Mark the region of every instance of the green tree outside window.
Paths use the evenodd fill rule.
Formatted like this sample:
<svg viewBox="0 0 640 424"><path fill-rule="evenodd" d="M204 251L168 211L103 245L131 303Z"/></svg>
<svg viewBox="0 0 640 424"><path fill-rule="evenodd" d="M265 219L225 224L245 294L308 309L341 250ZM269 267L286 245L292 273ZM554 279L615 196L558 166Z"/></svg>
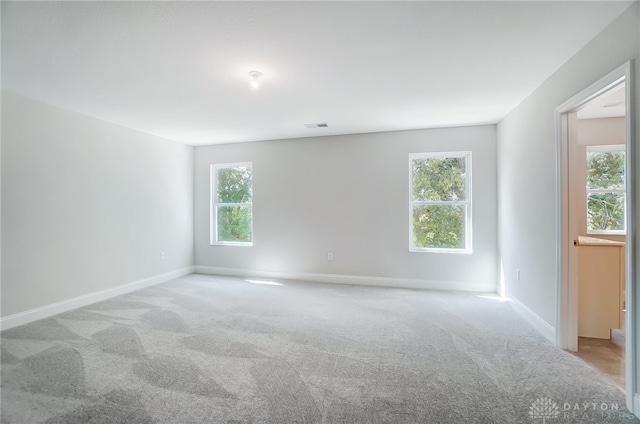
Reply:
<svg viewBox="0 0 640 424"><path fill-rule="evenodd" d="M455 152L453 153L418 154L411 156L411 250L447 250L470 251L468 225L470 213L470 204L469 189L471 152Z"/></svg>
<svg viewBox="0 0 640 424"><path fill-rule="evenodd" d="M213 202L214 216L213 226L215 230L212 236L212 243L231 244L252 244L252 164L223 164L212 166L214 198Z"/></svg>
<svg viewBox="0 0 640 424"><path fill-rule="evenodd" d="M587 185L587 232L593 234L617 234L624 233L626 229L625 209L626 205L625 184L625 154L624 145L612 145L608 146L588 146L587 151Z"/></svg>

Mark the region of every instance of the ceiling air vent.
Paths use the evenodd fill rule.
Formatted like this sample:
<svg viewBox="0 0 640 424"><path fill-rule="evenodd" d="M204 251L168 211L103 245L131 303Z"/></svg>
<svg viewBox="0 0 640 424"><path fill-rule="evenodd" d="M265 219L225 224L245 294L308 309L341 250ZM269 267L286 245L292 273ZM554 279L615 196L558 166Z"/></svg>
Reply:
<svg viewBox="0 0 640 424"><path fill-rule="evenodd" d="M327 128L328 126L329 125L325 122L323 123L311 123L305 124L303 125L307 128Z"/></svg>

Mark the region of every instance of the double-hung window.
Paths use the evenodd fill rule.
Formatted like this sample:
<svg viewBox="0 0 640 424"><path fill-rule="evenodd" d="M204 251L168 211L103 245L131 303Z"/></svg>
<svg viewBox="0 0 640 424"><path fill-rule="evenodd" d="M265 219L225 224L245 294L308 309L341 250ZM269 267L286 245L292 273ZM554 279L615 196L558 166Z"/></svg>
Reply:
<svg viewBox="0 0 640 424"><path fill-rule="evenodd" d="M472 252L471 227L471 152L439 152L431 153L411 154L409 158L410 164L410 251L468 253Z"/></svg>
<svg viewBox="0 0 640 424"><path fill-rule="evenodd" d="M622 235L626 233L626 219L625 215L626 199L625 145L604 145L602 146L587 146L586 160L587 164L587 179L586 183L587 195L587 234L617 234Z"/></svg>
<svg viewBox="0 0 640 424"><path fill-rule="evenodd" d="M210 244L251 246L253 242L252 163L232 163L230 164L219 164L211 165L211 225Z"/></svg>

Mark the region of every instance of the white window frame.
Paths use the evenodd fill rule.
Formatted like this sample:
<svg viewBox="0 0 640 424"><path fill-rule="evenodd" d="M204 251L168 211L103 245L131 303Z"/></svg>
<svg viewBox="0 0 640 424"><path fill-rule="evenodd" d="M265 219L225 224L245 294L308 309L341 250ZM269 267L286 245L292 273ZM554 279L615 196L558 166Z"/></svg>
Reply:
<svg viewBox="0 0 640 424"><path fill-rule="evenodd" d="M217 179L218 171L222 169L242 167L246 167L250 169L253 177L253 169L252 162L240 162L236 163L232 163L214 164L210 165L210 245L239 246L253 246L254 235L253 226L253 195L250 202L240 203L226 203L218 202L217 197ZM251 242L241 242L219 241L218 236L217 214L220 206L251 206ZM252 181L252 192L253 190L253 179Z"/></svg>
<svg viewBox="0 0 640 424"><path fill-rule="evenodd" d="M586 233L593 235L626 235L627 226L626 189L626 174L623 180L624 186L620 189L589 189L586 185L586 180L585 182L586 192L585 205ZM624 205L624 225L623 230L590 230L588 227L588 204L589 194L593 193L622 193L624 196L625 207ZM623 152L625 155L625 159L624 172L627 173L626 164L626 146L623 144L616 144L614 145L592 145L586 147L586 154L590 153Z"/></svg>
<svg viewBox="0 0 640 424"><path fill-rule="evenodd" d="M413 153L409 155L409 252L446 253L472 254L472 243L472 151L456 151L454 152L441 152ZM466 200L462 201L413 201L413 161L417 159L426 159L459 158L461 157L465 159L465 186ZM465 248L423 248L414 246L414 239L413 210L415 206L421 206L424 205L449 205L453 206L458 205L465 206L465 232L464 236L465 244Z"/></svg>

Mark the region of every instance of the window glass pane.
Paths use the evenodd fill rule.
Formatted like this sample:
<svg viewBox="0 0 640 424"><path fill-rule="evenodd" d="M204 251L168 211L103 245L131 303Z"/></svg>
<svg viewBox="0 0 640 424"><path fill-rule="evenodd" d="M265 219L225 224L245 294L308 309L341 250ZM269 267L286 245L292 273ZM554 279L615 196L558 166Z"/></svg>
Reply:
<svg viewBox="0 0 640 424"><path fill-rule="evenodd" d="M419 248L465 248L465 212L466 206L454 205L429 205L425 206L415 206L413 209L413 227L414 247Z"/></svg>
<svg viewBox="0 0 640 424"><path fill-rule="evenodd" d="M236 167L232 168L222 168L217 171L217 200L221 203L246 203L251 202L252 194L252 173L250 167Z"/></svg>
<svg viewBox="0 0 640 424"><path fill-rule="evenodd" d="M587 188L592 189L623 189L625 185L625 151L611 151L609 152L587 152Z"/></svg>
<svg viewBox="0 0 640 424"><path fill-rule="evenodd" d="M217 214L218 242L252 242L252 237L251 228L252 206L217 206Z"/></svg>
<svg viewBox="0 0 640 424"><path fill-rule="evenodd" d="M465 178L466 166L464 157L451 157L449 158L426 158L413 160L412 168L413 182L413 199L416 201L461 201L466 200L465 185Z"/></svg>
<svg viewBox="0 0 640 424"><path fill-rule="evenodd" d="M593 231L614 230L625 231L625 193L589 193L587 201L587 229Z"/></svg>

